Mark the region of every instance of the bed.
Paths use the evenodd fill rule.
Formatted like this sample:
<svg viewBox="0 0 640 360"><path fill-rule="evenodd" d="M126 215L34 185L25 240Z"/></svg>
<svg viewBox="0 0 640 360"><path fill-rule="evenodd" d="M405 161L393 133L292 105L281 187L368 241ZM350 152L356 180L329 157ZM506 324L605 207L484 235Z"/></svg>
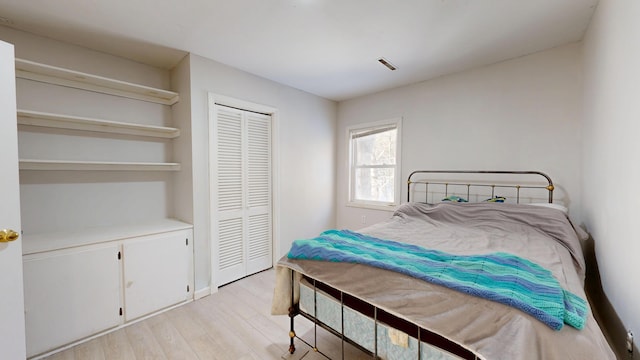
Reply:
<svg viewBox="0 0 640 360"><path fill-rule="evenodd" d="M426 281L407 271L360 262L319 261L285 256L276 265L276 282L272 307L272 314L289 315L291 324L289 352L295 353L295 340L303 341L322 355L322 350L298 337L295 331L295 318L301 315L377 359L616 359L589 307L584 289L585 265L580 243L588 236L570 221L565 208L553 203L554 185L548 175L533 171L436 171L422 170L411 173L408 180L407 203L401 205L387 221L358 230L353 237L367 246L378 246L376 241L389 241L390 247L427 249L450 259L482 258L484 262L495 254L511 257L547 272L529 279L534 282L546 275L560 287L559 293L564 295L564 324L561 308L559 321L536 308L532 310L527 303L538 303L545 290L538 293L525 289L535 299L521 302L522 293L507 299L493 295L487 299L479 296L477 291L446 282ZM575 319L567 293L584 305L580 319L572 322L566 318ZM543 181L512 182L513 177L539 176ZM294 242L290 254L296 254L298 242ZM396 261L395 252L384 263ZM481 178L487 176L501 179L487 181ZM519 279L507 283L521 283Z"/></svg>

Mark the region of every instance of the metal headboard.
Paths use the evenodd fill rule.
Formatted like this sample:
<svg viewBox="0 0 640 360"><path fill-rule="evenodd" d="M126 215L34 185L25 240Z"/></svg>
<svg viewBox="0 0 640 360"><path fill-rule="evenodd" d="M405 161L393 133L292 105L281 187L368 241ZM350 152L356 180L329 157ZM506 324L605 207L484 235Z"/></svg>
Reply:
<svg viewBox="0 0 640 360"><path fill-rule="evenodd" d="M495 188L512 188L516 189L518 204L520 200L520 189L526 188L529 189L546 189L548 192L548 202L553 203L553 196L554 186L550 177L544 173L537 171L506 171L464 170L417 170L410 174L407 181L407 201L411 201L411 184L424 184L428 195L428 187L430 184L444 186L446 195L449 185L462 186L467 186L467 198L469 198L471 187L490 187L492 190L492 198L495 194ZM538 175L545 178L547 185L538 185L500 184L478 183L456 182L445 182L437 180L433 181L420 179L421 180L412 180L413 176L420 174L487 174L510 175Z"/></svg>

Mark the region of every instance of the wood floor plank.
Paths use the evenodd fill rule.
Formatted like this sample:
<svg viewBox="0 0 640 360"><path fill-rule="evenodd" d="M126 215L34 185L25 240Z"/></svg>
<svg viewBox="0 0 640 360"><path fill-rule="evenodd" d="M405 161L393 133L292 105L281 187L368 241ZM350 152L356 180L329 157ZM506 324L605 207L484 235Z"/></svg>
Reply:
<svg viewBox="0 0 640 360"><path fill-rule="evenodd" d="M125 331L128 337L137 360L155 360L153 359L163 360L167 359L160 345L156 340L146 321L141 321L125 328Z"/></svg>
<svg viewBox="0 0 640 360"><path fill-rule="evenodd" d="M283 343L274 343L270 341L262 334L252 327L246 321L236 321L227 318L225 321L229 327L230 331L243 340L245 346L253 357L260 359L275 359L285 352L285 347Z"/></svg>
<svg viewBox="0 0 640 360"><path fill-rule="evenodd" d="M137 360L135 354L127 336L125 329L121 329L104 335L100 338L106 360L107 359Z"/></svg>
<svg viewBox="0 0 640 360"><path fill-rule="evenodd" d="M229 330L231 332L240 338L253 354L257 355L261 359L279 358L286 349L286 345L282 342L278 344L271 341L262 333L252 326L253 319L262 315L248 309L247 310L253 318L242 315L242 309L247 307L242 305L228 289L224 289L215 294L216 302L219 305L210 308L211 313L220 321L224 322Z"/></svg>
<svg viewBox="0 0 640 360"><path fill-rule="evenodd" d="M260 331L253 323L265 317L263 315L238 302L239 300L231 291L220 291L218 301L222 305L219 309L224 311L219 311L218 316L227 321L234 330L244 338L250 338L250 344L255 348L263 348L271 344L279 342L270 340L270 335ZM277 352L281 354L286 348L283 341L279 341L283 350ZM273 332L274 328L272 327L264 330L268 332ZM243 315L244 312L250 315ZM282 340L286 340L283 336ZM280 330L276 328L275 330Z"/></svg>
<svg viewBox="0 0 640 360"><path fill-rule="evenodd" d="M106 360L102 347L100 338L95 338L79 345L76 347L74 352L77 359Z"/></svg>
<svg viewBox="0 0 640 360"><path fill-rule="evenodd" d="M251 353L247 348L243 340L231 331L229 325L224 320L219 318L216 311L212 311L217 305L210 295L210 297L202 299L195 304L190 318L204 328L212 341L211 345L215 350L217 354L224 354L225 358L231 359L236 358L247 358Z"/></svg>
<svg viewBox="0 0 640 360"><path fill-rule="evenodd" d="M266 331L262 332L280 336L286 339L290 330L289 317L285 315L275 316L270 315L273 289L265 289L265 284L275 284L275 272L271 270L256 274L232 284L235 286L223 287L220 291L221 293L229 291L233 293L237 302L242 304L242 306L234 306L231 310L243 312L245 318L261 319L255 315L259 314L268 319L270 323L280 328L280 332L276 329L264 323L254 324L260 326ZM311 328L307 324L303 323L300 327L296 327L296 331L305 331Z"/></svg>
<svg viewBox="0 0 640 360"><path fill-rule="evenodd" d="M74 360L76 359L75 354L75 347L68 349L54 354L43 359L50 360Z"/></svg>
<svg viewBox="0 0 640 360"><path fill-rule="evenodd" d="M185 359L196 359L197 355L193 351L181 334L174 326L167 315L163 313L153 317L149 323L151 331L154 335L157 342L159 343L167 358L176 360Z"/></svg>

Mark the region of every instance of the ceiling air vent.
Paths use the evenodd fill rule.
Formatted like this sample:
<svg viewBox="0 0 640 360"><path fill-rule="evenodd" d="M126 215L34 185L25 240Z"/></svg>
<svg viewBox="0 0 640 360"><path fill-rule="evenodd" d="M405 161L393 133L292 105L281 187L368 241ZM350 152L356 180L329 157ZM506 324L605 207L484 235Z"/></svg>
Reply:
<svg viewBox="0 0 640 360"><path fill-rule="evenodd" d="M378 61L389 69L393 71L394 70L396 70L396 67L385 59L383 58L379 58Z"/></svg>

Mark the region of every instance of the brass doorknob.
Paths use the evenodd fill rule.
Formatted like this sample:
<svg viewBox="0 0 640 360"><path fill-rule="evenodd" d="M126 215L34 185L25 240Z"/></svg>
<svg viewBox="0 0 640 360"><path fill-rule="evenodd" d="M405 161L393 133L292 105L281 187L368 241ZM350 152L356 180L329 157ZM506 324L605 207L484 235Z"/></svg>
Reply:
<svg viewBox="0 0 640 360"><path fill-rule="evenodd" d="M1 230L0 231L0 242L7 242L14 241L18 239L20 235L16 231L9 229L3 229Z"/></svg>

